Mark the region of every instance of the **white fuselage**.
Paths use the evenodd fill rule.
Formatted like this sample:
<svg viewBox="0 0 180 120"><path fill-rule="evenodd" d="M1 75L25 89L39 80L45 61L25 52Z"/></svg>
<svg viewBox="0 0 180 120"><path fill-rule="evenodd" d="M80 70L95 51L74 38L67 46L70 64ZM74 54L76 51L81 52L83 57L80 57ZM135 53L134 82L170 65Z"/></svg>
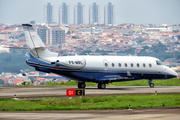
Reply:
<svg viewBox="0 0 180 120"><path fill-rule="evenodd" d="M113 70L118 72L123 71L145 71L162 72L166 74L171 74L177 76L177 73L173 71L173 70L166 66L161 64L162 65L157 65L157 62L155 61L160 61L159 59L151 57L147 57L129 56L64 56L61 57L50 57L45 59L49 61L50 62L59 61L60 65L59 67L72 69L91 70L102 70L109 71ZM61 66L62 65L64 66Z"/></svg>

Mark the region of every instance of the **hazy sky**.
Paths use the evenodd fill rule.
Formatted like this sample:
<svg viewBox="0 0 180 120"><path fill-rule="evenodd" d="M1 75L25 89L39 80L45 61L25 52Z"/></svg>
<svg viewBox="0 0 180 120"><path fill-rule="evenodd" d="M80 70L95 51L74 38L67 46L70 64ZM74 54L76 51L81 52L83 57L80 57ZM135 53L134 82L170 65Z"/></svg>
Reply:
<svg viewBox="0 0 180 120"><path fill-rule="evenodd" d="M108 5L108 2L112 2L113 5L115 5L116 24L128 23L143 24L175 24L180 23L180 0L0 0L0 23L28 23L33 20L37 23L42 23L44 22L43 15L43 6L47 4L47 2L50 2L53 6L54 4L55 18L55 22L58 22L58 11L59 5L63 3L64 2L68 5L70 5L70 23L73 24L74 13L73 15L73 13L74 5L78 5L76 4L81 1L82 5L85 5L85 23L88 23L89 15L89 5L92 5L93 2L96 2L99 6L100 4L100 23L103 23L104 19L104 5Z"/></svg>

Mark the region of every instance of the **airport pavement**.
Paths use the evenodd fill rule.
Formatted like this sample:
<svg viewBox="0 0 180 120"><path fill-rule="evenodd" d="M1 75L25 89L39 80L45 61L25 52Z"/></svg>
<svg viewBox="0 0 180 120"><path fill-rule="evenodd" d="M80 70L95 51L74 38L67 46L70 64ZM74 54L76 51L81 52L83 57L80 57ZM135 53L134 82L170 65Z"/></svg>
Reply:
<svg viewBox="0 0 180 120"><path fill-rule="evenodd" d="M17 98L33 98L50 97L62 97L66 96L66 89L77 89L77 87L75 86L14 86L12 87L0 87L0 98L13 98L14 94L16 94ZM155 92L156 90L158 94L172 94L179 93L180 95L180 86L156 86L153 88L148 87L150 86L107 86L107 88L105 89L97 89L97 87L95 86L93 87L87 87L85 90L85 94L86 96L103 95L113 95L120 94L118 95L125 94L155 94Z"/></svg>
<svg viewBox="0 0 180 120"><path fill-rule="evenodd" d="M97 110L77 111L32 111L34 112L27 111L22 112L24 111L9 112L11 111L5 112L0 112L0 120L25 120L23 119L30 120L34 119L43 120L120 120L118 119L127 120L171 120L180 120L180 108L178 107L173 107L171 108L157 108L145 109L125 110Z"/></svg>
<svg viewBox="0 0 180 120"><path fill-rule="evenodd" d="M77 111L18 111L14 112L10 111L0 111L0 120L22 120L26 119L29 120L34 119L47 120L51 119L52 120L70 120L68 119L75 120L115 120L119 119L128 120L140 120L144 119L151 120L180 120L180 107L166 108L156 108L146 109L124 110L99 110ZM38 97L36 98L43 97L62 97L66 96L66 89L77 89L77 87L75 86L27 86L29 87L23 86L16 86L12 87L0 87L0 98L13 98L15 93L17 96L17 98L33 98ZM106 89L99 89L98 90L96 86L92 87L86 87L85 92L86 96L103 95L115 95L120 94L118 95L127 94L155 94L155 91L160 94L173 94L177 93L180 94L180 87L178 86L156 86L153 88L149 88L149 86L109 86L108 85Z"/></svg>

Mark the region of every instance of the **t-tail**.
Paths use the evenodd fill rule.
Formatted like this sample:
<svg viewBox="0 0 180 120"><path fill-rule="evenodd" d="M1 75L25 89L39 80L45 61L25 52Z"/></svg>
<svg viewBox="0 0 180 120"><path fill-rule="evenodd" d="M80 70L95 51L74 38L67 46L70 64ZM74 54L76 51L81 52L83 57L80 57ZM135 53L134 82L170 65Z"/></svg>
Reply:
<svg viewBox="0 0 180 120"><path fill-rule="evenodd" d="M29 51L31 57L38 58L56 57L58 56L58 53L54 53L49 51L48 49L44 44L40 38L36 31L33 27L32 25L28 24L22 24L22 25L24 29L25 36L28 48L28 52Z"/></svg>

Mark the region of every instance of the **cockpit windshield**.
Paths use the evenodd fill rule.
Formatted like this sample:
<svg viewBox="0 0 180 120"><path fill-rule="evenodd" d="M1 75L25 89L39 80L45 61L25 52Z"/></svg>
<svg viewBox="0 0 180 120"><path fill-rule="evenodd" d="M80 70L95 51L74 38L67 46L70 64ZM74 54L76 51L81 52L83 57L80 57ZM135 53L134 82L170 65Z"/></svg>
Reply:
<svg viewBox="0 0 180 120"><path fill-rule="evenodd" d="M164 65L161 61L157 60L156 63L158 65Z"/></svg>

